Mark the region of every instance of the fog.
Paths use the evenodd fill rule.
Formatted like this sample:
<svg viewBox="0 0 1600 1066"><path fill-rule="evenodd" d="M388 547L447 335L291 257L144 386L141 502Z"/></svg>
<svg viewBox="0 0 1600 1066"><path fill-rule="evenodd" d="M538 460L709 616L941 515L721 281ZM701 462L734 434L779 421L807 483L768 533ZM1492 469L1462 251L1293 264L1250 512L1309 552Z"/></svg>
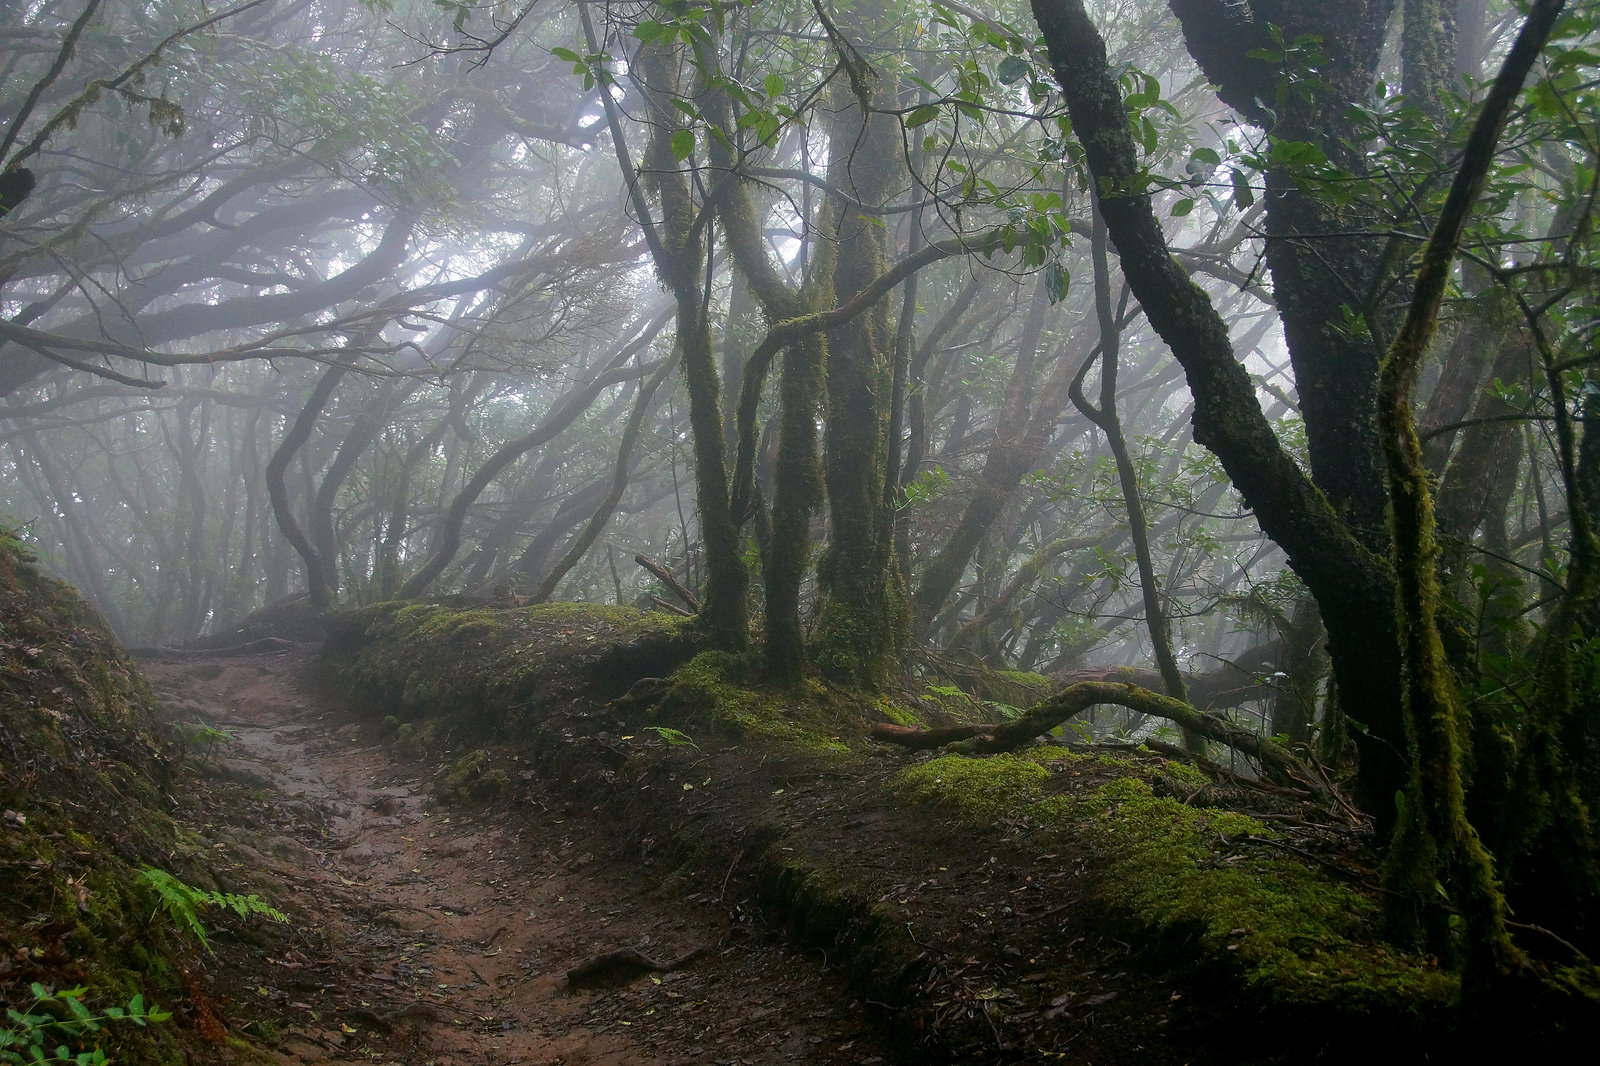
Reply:
<svg viewBox="0 0 1600 1066"><path fill-rule="evenodd" d="M1352 581L1324 570L1342 543L1387 566L1383 458L1373 423L1378 363L1410 300L1410 261L1430 229L1481 95L1521 23L1508 4L1464 2L1431 61L1371 4L1363 34L1262 37L1267 47L1229 58L1206 28L1145 0L1092 4L1137 146L1137 180L1113 187L1078 140L1038 26L1026 4L567 4L258 0L226 9L176 0L133 5L77 0L0 7L6 214L0 224L0 510L15 535L96 604L126 644L166 646L225 631L255 610L300 594L327 608L446 593L507 605L546 597L687 611L640 555L696 593L708 630L737 649L748 634L780 677L797 669L871 683L886 657L937 687L982 666L1074 677L1122 666L1277 734L1310 737L1331 670L1321 613L1355 633L1365 601L1329 605ZM1466 242L1416 396L1422 443L1434 485L1452 630L1468 658L1515 654L1564 583L1578 458L1561 441L1592 394L1594 132L1581 55L1514 121ZM1231 338L1232 390L1173 347L1205 326L1157 330L1123 266L1138 249L1097 221L1096 198L1148 195L1168 247L1153 253L1201 288ZM1219 395L1266 418L1271 448L1242 429Z"/></svg>

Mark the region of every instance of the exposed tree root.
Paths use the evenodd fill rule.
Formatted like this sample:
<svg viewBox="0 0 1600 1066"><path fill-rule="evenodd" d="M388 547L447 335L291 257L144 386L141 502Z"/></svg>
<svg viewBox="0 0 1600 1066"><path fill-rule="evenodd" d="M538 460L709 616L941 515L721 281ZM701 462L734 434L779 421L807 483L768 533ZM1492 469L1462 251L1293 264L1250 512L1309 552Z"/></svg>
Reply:
<svg viewBox="0 0 1600 1066"><path fill-rule="evenodd" d="M668 972L684 967L704 953L708 949L700 947L671 960L656 960L631 947L617 949L589 958L568 969L566 976L570 986L602 982L617 977L631 977L643 972Z"/></svg>

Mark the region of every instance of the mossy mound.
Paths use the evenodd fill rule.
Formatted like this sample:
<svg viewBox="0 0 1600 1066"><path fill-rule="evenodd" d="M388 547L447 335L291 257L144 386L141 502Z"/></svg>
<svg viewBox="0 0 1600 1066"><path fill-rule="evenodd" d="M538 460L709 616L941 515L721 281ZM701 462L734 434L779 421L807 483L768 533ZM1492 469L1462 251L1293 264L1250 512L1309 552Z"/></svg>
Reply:
<svg viewBox="0 0 1600 1066"><path fill-rule="evenodd" d="M692 656L696 641L681 619L619 607L556 603L508 609L484 607L464 610L440 604L389 602L332 616L323 664L336 688L356 705L404 720L446 715L452 726L479 733L495 728L518 728L531 707L557 702L557 692L573 689L615 697L641 676L663 675Z"/></svg>
<svg viewBox="0 0 1600 1066"><path fill-rule="evenodd" d="M170 1008L185 994L159 923L152 922L157 900L138 874L143 863L171 866L186 842L160 805L170 777L163 731L154 713L148 688L100 619L71 587L41 575L24 547L7 533L0 539L0 818L0 1001L20 1011L32 1004L34 982L56 991L82 986L84 1005L94 1012L127 1005L136 995ZM100 1045L120 1063L185 1062L174 1026L111 1025L83 1040L65 1040L75 1050Z"/></svg>
<svg viewBox="0 0 1600 1066"><path fill-rule="evenodd" d="M1090 847L1098 862L1097 895L1110 917L1168 949L1187 952L1197 970L1225 971L1229 983L1266 1012L1290 1007L1354 1018L1377 1013L1411 1015L1417 1025L1441 1026L1459 998L1459 979L1427 960L1386 948L1378 933L1379 912L1374 899L1316 861L1304 861L1266 822L1229 810L1188 806L1172 796L1206 779L1180 765L1040 748L1021 754L984 757L941 756L901 772L894 783L899 793L976 826L1023 821Z"/></svg>
<svg viewBox="0 0 1600 1066"><path fill-rule="evenodd" d="M752 672L741 657L721 652L704 652L674 671L652 712L655 717L688 730L708 729L712 735L812 753L847 754L865 740L871 713L864 711L860 700L840 698L819 684L798 692L764 689L756 684Z"/></svg>

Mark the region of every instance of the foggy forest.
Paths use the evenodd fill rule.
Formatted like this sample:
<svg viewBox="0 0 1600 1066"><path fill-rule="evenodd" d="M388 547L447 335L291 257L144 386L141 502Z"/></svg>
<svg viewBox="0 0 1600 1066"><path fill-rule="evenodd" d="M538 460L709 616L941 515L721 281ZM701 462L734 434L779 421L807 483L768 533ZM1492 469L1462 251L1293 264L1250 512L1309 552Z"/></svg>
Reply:
<svg viewBox="0 0 1600 1066"><path fill-rule="evenodd" d="M0 15L0 523L42 568L76 588L124 647L150 652L225 644L272 611L332 619L399 601L512 610L567 602L650 611L760 691L967 701L983 721L914 716L878 727L897 758L950 739L1009 752L1034 742L1147 748L1234 780L1296 787L1343 811L1370 844L1385 935L1460 977L1462 1003L1562 993L1594 1009L1600 929L1600 431L1600 238L1600 6L1590 0L1005 0L244 0L3 0ZM1038 684L1028 696L995 694L994 679Z"/></svg>

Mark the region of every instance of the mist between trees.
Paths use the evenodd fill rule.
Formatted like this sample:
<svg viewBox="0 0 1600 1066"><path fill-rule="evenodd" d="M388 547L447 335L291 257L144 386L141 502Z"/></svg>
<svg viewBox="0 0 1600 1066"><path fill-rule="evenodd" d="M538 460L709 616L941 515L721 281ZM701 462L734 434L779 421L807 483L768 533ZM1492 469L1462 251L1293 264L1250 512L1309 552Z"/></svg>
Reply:
<svg viewBox="0 0 1600 1066"><path fill-rule="evenodd" d="M1502 889L1534 920L1596 901L1589 810L1600 796L1595 530L1600 453L1584 425L1596 412L1596 5L1442 0L951 3L481 3L411 0L5 3L0 21L0 506L19 533L103 612L127 644L168 644L226 630L254 610L296 594L323 608L450 592L493 601L558 598L686 609L637 554L690 590L707 643L757 656L772 681L880 685L911 670L939 685L976 668L1032 670L1065 681L1128 665L1137 681L1353 768L1356 799L1395 840L1399 923L1446 942L1435 886L1454 899L1492 971L1516 970ZM1140 718L1101 711L1093 728L1149 732Z"/></svg>

